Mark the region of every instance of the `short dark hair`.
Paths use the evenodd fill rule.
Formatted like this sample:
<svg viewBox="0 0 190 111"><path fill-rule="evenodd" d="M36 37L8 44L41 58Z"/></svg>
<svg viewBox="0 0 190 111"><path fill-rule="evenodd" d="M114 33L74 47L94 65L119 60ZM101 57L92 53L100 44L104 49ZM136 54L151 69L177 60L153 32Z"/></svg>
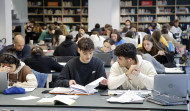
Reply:
<svg viewBox="0 0 190 111"><path fill-rule="evenodd" d="M174 26L174 22L172 21L170 22L169 23L170 26Z"/></svg>
<svg viewBox="0 0 190 111"><path fill-rule="evenodd" d="M134 32L129 30L129 31L126 32L125 37L134 38L135 34Z"/></svg>
<svg viewBox="0 0 190 111"><path fill-rule="evenodd" d="M117 41L120 41L122 39L118 30L115 29L111 31L113 32L110 33L110 37L111 39L111 34L117 34Z"/></svg>
<svg viewBox="0 0 190 111"><path fill-rule="evenodd" d="M89 38L82 38L82 39L78 41L78 48L83 51L90 51L94 50L94 45L93 41Z"/></svg>
<svg viewBox="0 0 190 111"><path fill-rule="evenodd" d="M96 23L95 26L95 28L100 28L100 24L98 23Z"/></svg>
<svg viewBox="0 0 190 111"><path fill-rule="evenodd" d="M168 25L170 24L165 24L162 26L162 30L163 28L168 29Z"/></svg>
<svg viewBox="0 0 190 111"><path fill-rule="evenodd" d="M137 50L135 46L133 45L135 44L129 43L125 43L123 44L122 44L116 47L115 51L114 49L114 54L119 57L120 56L125 57L126 59L129 58L133 58L131 59L136 60Z"/></svg>
<svg viewBox="0 0 190 111"><path fill-rule="evenodd" d="M71 41L73 38L73 36L71 35L67 35L66 37L66 41Z"/></svg>
<svg viewBox="0 0 190 111"><path fill-rule="evenodd" d="M48 29L51 31L56 29L55 25L54 24L50 24L52 25L49 25Z"/></svg>
<svg viewBox="0 0 190 111"><path fill-rule="evenodd" d="M111 38L107 38L106 41L105 39L103 43L107 42L111 44L112 45L116 44L115 43Z"/></svg>
<svg viewBox="0 0 190 111"><path fill-rule="evenodd" d="M129 21L131 25L131 21L128 19L124 22L128 22Z"/></svg>
<svg viewBox="0 0 190 111"><path fill-rule="evenodd" d="M104 28L106 28L111 27L112 29L112 25L108 24L105 24Z"/></svg>
<svg viewBox="0 0 190 111"><path fill-rule="evenodd" d="M175 23L180 21L176 19L175 18L174 23Z"/></svg>
<svg viewBox="0 0 190 111"><path fill-rule="evenodd" d="M0 57L0 63L11 64L15 64L17 69L20 65L20 62L16 54L16 49L12 47L10 48L8 48Z"/></svg>
<svg viewBox="0 0 190 111"><path fill-rule="evenodd" d="M43 50L41 47L37 46L36 46L32 48L31 51L31 56L42 55L44 55Z"/></svg>
<svg viewBox="0 0 190 111"><path fill-rule="evenodd" d="M168 30L166 28L162 28L161 32L163 33L161 34L168 34Z"/></svg>

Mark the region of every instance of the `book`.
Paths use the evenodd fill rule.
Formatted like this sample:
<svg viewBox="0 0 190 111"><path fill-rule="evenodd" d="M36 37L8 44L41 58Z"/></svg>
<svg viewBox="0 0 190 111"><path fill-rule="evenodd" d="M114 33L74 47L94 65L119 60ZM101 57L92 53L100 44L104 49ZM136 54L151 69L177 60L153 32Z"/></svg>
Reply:
<svg viewBox="0 0 190 111"><path fill-rule="evenodd" d="M56 103L57 102L68 105L72 105L72 104L77 101L75 100L79 98L79 96L75 95L57 95L57 96L50 98L43 98L38 101L37 100L37 104L42 105L55 105Z"/></svg>
<svg viewBox="0 0 190 111"><path fill-rule="evenodd" d="M106 79L103 77L101 77L96 80L90 83L85 86L80 85L78 84L69 86L71 87L69 88L59 87L55 88L48 93L52 94L71 94L86 95L90 95L96 93L94 92L99 92L95 89L93 88L96 88L103 79Z"/></svg>
<svg viewBox="0 0 190 111"><path fill-rule="evenodd" d="M129 103L142 104L144 100L145 99L139 96L140 95L133 93L135 92L129 91L124 92L121 96L117 97L112 97L106 100L109 102L112 103Z"/></svg>

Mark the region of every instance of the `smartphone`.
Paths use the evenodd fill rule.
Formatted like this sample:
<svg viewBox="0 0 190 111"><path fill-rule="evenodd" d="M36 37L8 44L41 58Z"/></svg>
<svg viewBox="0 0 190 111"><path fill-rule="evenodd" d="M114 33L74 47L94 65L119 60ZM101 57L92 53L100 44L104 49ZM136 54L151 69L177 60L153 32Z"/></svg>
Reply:
<svg viewBox="0 0 190 111"><path fill-rule="evenodd" d="M49 93L50 90L46 90L42 91L42 94L46 94Z"/></svg>
<svg viewBox="0 0 190 111"><path fill-rule="evenodd" d="M100 96L109 96L107 91L100 93Z"/></svg>

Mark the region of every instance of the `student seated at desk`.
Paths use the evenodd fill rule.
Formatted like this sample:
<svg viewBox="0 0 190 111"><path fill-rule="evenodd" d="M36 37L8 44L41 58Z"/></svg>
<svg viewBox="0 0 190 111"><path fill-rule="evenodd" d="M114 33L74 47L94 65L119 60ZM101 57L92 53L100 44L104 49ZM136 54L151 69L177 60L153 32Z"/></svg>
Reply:
<svg viewBox="0 0 190 111"><path fill-rule="evenodd" d="M25 61L26 65L27 65L31 68L39 72L44 73L51 73L51 70L56 70L57 72L61 72L61 71L63 67L63 66L59 64L50 57L44 56L43 49L40 47L36 46L32 48L31 51L31 57L26 59Z"/></svg>
<svg viewBox="0 0 190 111"><path fill-rule="evenodd" d="M47 28L49 29L41 33L40 37L38 38L38 42L43 43L44 43L45 40L51 40L53 37L54 32L55 34L55 27L56 29L55 25L51 25Z"/></svg>
<svg viewBox="0 0 190 111"><path fill-rule="evenodd" d="M93 81L101 77L106 77L104 66L101 60L97 58L92 57L93 55L94 48L94 44L90 38L82 38L78 43L78 52L80 53L80 57L77 57L70 60L62 70L55 84L55 87L68 87L73 84L79 84L84 86ZM100 88L106 88L107 83L107 79L105 79L99 84L101 84Z"/></svg>
<svg viewBox="0 0 190 111"><path fill-rule="evenodd" d="M110 73L108 80L108 88L111 89L116 89L120 87L120 85L122 89L133 89L131 90L138 89L153 89L154 74L155 75L157 74L156 71L151 63L145 60L144 61L140 55L137 55L137 51L135 46L131 43L124 43L124 44L117 46L115 50L114 49L114 53L117 57L117 62L114 63L111 68Z"/></svg>
<svg viewBox="0 0 190 111"><path fill-rule="evenodd" d="M174 62L174 56L171 54L170 53L167 47L168 46L166 46L160 42L155 42L157 41L153 39L156 39L150 36L151 35L146 35L143 39L142 48L139 48L139 49L143 54L148 53L155 58L155 59L166 67L174 67L176 66Z"/></svg>
<svg viewBox="0 0 190 111"><path fill-rule="evenodd" d="M4 53L2 52L4 52L8 49L11 48L15 48L16 49L16 53L17 57L23 61L25 61L23 60L29 57L30 57L30 47L29 46L25 44L25 41L22 35L17 35L14 37L13 44L11 45L9 45L4 48L0 51L0 55Z"/></svg>
<svg viewBox="0 0 190 111"><path fill-rule="evenodd" d="M76 43L72 41L73 37L72 35L67 35L66 38L67 39L63 42L57 47L56 48L53 55L56 56L78 56L77 47Z"/></svg>
<svg viewBox="0 0 190 111"><path fill-rule="evenodd" d="M7 72L8 74L9 85L11 86L24 87L32 87L36 88L38 85L37 80L34 74L33 73L31 68L26 65L21 61L18 58L16 54L16 50L13 48L8 49L5 53L3 53L0 57L0 62L1 64L0 71Z"/></svg>
<svg viewBox="0 0 190 111"><path fill-rule="evenodd" d="M103 47L96 47L94 52L99 53L112 53L112 48L114 48L115 47L114 42L111 38L106 38L108 39L104 40L103 45Z"/></svg>

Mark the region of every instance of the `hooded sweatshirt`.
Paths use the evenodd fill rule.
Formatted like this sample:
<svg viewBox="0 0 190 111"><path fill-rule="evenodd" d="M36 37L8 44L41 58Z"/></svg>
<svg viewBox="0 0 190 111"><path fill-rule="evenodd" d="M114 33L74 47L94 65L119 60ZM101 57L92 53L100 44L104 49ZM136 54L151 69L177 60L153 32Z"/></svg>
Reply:
<svg viewBox="0 0 190 111"><path fill-rule="evenodd" d="M20 62L21 65L12 73L7 75L10 77L8 77L9 79L9 84L12 84L13 82L13 86L22 87L31 87L36 88L38 85L37 80L34 74L33 73L31 68L26 65L25 64L24 62Z"/></svg>

